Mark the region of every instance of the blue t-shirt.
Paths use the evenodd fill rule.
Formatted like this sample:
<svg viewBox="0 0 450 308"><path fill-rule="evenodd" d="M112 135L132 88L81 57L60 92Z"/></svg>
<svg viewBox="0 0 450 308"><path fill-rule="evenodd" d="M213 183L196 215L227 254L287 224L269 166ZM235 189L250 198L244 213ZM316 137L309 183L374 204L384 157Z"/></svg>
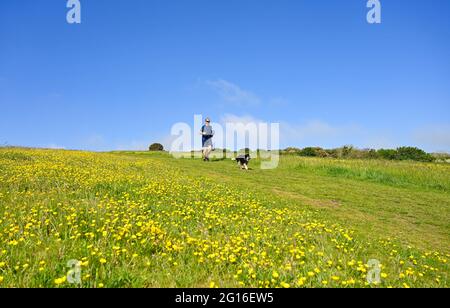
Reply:
<svg viewBox="0 0 450 308"><path fill-rule="evenodd" d="M202 132L204 133L202 137L202 141L203 147L212 146L212 138L214 134L212 126L204 125L202 128Z"/></svg>

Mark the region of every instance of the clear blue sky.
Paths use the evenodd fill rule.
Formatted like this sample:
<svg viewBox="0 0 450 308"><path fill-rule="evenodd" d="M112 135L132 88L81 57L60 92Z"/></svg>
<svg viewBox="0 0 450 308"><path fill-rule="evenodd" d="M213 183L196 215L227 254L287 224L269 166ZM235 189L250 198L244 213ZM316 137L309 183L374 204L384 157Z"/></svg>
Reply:
<svg viewBox="0 0 450 308"><path fill-rule="evenodd" d="M369 25L366 20L366 0L123 0L82 0L82 25L66 24L66 0L1 0L0 7L0 144L94 150L135 149L143 147L154 141L167 142L171 126L180 121L192 123L194 114L209 115L216 121L239 118L282 123L282 146L318 146L329 147L351 144L360 147L390 147L409 145L422 147L429 151L450 151L450 0L382 0L382 25Z"/></svg>

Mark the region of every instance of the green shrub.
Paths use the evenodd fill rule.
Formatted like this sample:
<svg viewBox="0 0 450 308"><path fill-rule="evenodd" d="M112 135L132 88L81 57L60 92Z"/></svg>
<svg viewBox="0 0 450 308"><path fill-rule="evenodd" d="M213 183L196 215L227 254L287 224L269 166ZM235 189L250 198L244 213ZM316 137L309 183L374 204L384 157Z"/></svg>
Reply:
<svg viewBox="0 0 450 308"><path fill-rule="evenodd" d="M397 158L397 152L396 150L388 149L381 149L377 151L378 156L381 158L391 160L396 160Z"/></svg>
<svg viewBox="0 0 450 308"><path fill-rule="evenodd" d="M376 150L370 149L362 149L362 150L354 148L347 157L349 158L356 159L373 159L378 158L378 155Z"/></svg>
<svg viewBox="0 0 450 308"><path fill-rule="evenodd" d="M164 148L162 144L159 143L155 143L151 145L150 144L149 151L156 152L160 151L164 151Z"/></svg>
<svg viewBox="0 0 450 308"><path fill-rule="evenodd" d="M420 149L415 147L401 147L397 149L397 159L400 160L410 160L426 162L430 162L434 160L434 159L431 155Z"/></svg>
<svg viewBox="0 0 450 308"><path fill-rule="evenodd" d="M339 150L337 149L328 149L324 151L328 152L327 153L329 157L335 158L339 158L340 156Z"/></svg>
<svg viewBox="0 0 450 308"><path fill-rule="evenodd" d="M372 149L368 149L367 152L367 158L371 159L375 159L379 158L378 152L376 150Z"/></svg>
<svg viewBox="0 0 450 308"><path fill-rule="evenodd" d="M298 155L300 154L302 150L298 148L294 147L290 147L286 148L283 152L283 154L287 154Z"/></svg>
<svg viewBox="0 0 450 308"><path fill-rule="evenodd" d="M446 153L434 153L430 155L432 155L435 161L443 163L449 163L450 161L450 154Z"/></svg>
<svg viewBox="0 0 450 308"><path fill-rule="evenodd" d="M315 148L309 147L305 147L307 148L302 149L299 153L300 156L311 157L317 157L317 154Z"/></svg>
<svg viewBox="0 0 450 308"><path fill-rule="evenodd" d="M329 157L329 154L323 149L319 147L314 147L316 148L311 147L307 147L303 149L299 152L300 157L301 156L310 157Z"/></svg>
<svg viewBox="0 0 450 308"><path fill-rule="evenodd" d="M341 150L342 152L342 156L343 158L347 158L351 156L353 151L354 151L354 147L352 146L344 146L344 148L343 146Z"/></svg>
<svg viewBox="0 0 450 308"><path fill-rule="evenodd" d="M316 148L317 157L321 157L324 158L329 157L329 155L324 149L320 148Z"/></svg>

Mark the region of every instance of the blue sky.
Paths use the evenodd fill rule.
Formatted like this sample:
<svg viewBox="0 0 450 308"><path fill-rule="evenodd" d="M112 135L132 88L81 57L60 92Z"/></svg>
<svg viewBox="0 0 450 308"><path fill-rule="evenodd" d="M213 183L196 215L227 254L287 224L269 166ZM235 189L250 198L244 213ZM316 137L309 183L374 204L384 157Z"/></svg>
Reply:
<svg viewBox="0 0 450 308"><path fill-rule="evenodd" d="M152 142L168 142L172 125L177 122L192 123L194 114L208 115L218 122L233 120L281 122L281 146L316 146L331 147L350 144L360 147L394 147L404 145L418 146L430 151L450 151L450 0L382 0L382 25L371 25L366 22L366 0L208 0L82 0L82 24L73 26L66 22L66 0L1 0L0 8L0 144L94 150L142 149Z"/></svg>

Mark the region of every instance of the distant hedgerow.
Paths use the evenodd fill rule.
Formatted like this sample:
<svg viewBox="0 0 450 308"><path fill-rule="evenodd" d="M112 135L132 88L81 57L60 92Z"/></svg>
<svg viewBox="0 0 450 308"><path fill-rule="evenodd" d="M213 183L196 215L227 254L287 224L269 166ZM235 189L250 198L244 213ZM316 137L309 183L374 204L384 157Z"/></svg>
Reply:
<svg viewBox="0 0 450 308"><path fill-rule="evenodd" d="M358 149L352 146L344 146L344 147L332 149L323 149L319 147L307 147L302 149L290 148L285 149L282 153L285 154L294 154L305 157L327 157L341 159L375 159L398 160L408 160L424 162L432 162L438 159L436 157L427 153L423 150L415 147L400 147L396 149L382 149L378 150L370 149Z"/></svg>

